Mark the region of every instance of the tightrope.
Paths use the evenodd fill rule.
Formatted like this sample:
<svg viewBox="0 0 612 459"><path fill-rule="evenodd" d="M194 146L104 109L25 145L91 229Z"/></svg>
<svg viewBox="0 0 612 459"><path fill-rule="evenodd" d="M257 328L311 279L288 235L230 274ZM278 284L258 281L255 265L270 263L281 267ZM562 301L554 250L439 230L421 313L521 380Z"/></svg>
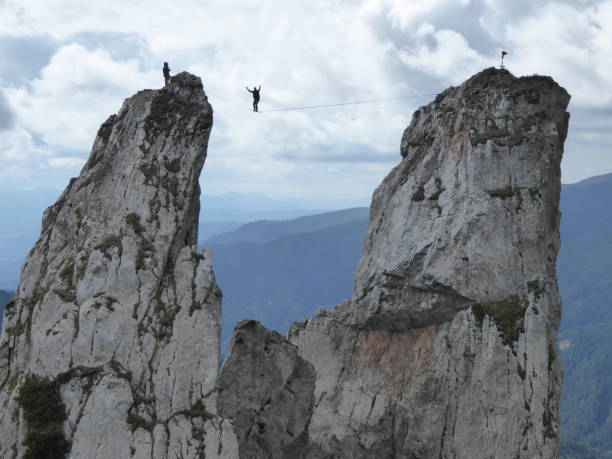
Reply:
<svg viewBox="0 0 612 459"><path fill-rule="evenodd" d="M243 105L221 96L214 93L209 90L206 91L207 94L220 99L227 102L246 110L251 111L252 111L252 109Z"/></svg>
<svg viewBox="0 0 612 459"><path fill-rule="evenodd" d="M339 103L307 106L280 108L261 111L258 113L264 113L284 111L300 110L322 108L351 105L371 103L414 98L436 96L439 94L423 94L421 95L401 96L392 98L374 99L362 100Z"/></svg>
<svg viewBox="0 0 612 459"><path fill-rule="evenodd" d="M390 98L374 99L360 100L340 103L305 106L289 107L272 109L255 112L261 114L275 112L300 110L324 108L340 106L363 104L389 101L407 99L425 97L437 96L439 93L433 93L429 94L425 94L394 97ZM207 94L246 110L253 112L252 109L243 105L221 96L213 93L207 90Z"/></svg>

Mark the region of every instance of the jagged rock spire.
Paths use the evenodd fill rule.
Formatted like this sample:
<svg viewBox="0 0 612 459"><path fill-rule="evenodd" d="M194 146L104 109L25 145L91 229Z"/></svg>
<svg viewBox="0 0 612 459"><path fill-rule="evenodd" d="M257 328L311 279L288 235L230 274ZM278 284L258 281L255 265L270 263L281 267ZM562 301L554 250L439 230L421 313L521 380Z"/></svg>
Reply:
<svg viewBox="0 0 612 459"><path fill-rule="evenodd" d="M6 307L6 319L0 345L2 388L0 392L0 456L7 457L33 453L51 424L57 448L67 447L70 458L195 457L202 452L234 447L230 425L216 417L215 386L218 368L220 312L220 292L214 280L209 253L196 248L200 190L198 180L204 163L212 122L212 111L199 78L183 72L173 77L166 89L145 90L126 100L118 114L110 116L98 131L91 154L79 177L72 180L57 202L44 213L41 236L25 262L15 301ZM51 397L65 409L65 419L53 418L53 413L41 412L36 417L52 419L32 422L25 398L28 393L35 400Z"/></svg>

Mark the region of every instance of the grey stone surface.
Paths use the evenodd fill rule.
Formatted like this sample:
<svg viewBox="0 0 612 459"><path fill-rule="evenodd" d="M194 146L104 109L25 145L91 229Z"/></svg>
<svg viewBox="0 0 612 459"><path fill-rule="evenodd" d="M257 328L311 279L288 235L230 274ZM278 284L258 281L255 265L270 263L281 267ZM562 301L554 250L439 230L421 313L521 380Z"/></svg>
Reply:
<svg viewBox="0 0 612 459"><path fill-rule="evenodd" d="M276 458L297 457L307 443L307 426L312 413L315 375L312 365L299 357L297 348L276 332L269 331L258 322L250 320L238 322L234 330L229 353L221 369L218 386L218 406L220 415L234 420L234 428L239 441L241 458Z"/></svg>
<svg viewBox="0 0 612 459"><path fill-rule="evenodd" d="M0 343L0 457L22 457L26 449L21 443L31 431L16 400L29 374L57 382L67 416L62 433L71 446L69 458L138 458L197 457L208 451L207 457L237 457L237 443L230 423L216 415L215 387L218 369L221 294L214 280L210 253L196 248L200 190L198 180L204 163L213 115L199 78L184 72L173 77L167 89L142 91L126 100L118 114L108 118L97 134L89 160L78 178L72 180L57 202L44 213L41 236L27 258L13 304L7 308Z"/></svg>
<svg viewBox="0 0 612 459"><path fill-rule="evenodd" d="M401 142L402 159L374 193L368 231L356 277L353 298L333 311L294 325L289 336L303 357L314 365L317 375L314 410L309 427L309 449L305 457L366 458L510 458L557 457L559 448L558 409L562 372L554 350L561 309L554 266L559 243L560 164L569 116L566 111L570 96L549 77L516 78L505 70L487 69L460 85L442 92L435 101L417 111Z"/></svg>
<svg viewBox="0 0 612 459"><path fill-rule="evenodd" d="M401 141L402 160L376 189L352 300L293 326L286 339L251 320L238 323L228 357L219 374L220 292L215 283L208 252L196 250L199 180L213 118L199 79L186 73L175 76L167 89L139 92L100 128L89 162L56 203L44 213L42 234L25 263L15 302L7 305L0 343L0 457L22 457L33 431L23 397L34 376L47 379L42 397L65 406L65 416L57 409L55 418L74 458L190 458L194 457L255 458L553 458L559 455L558 407L562 373L554 350L561 309L554 268L559 244L560 165L567 128L569 94L548 77L516 78L505 70L487 69L418 110Z"/></svg>

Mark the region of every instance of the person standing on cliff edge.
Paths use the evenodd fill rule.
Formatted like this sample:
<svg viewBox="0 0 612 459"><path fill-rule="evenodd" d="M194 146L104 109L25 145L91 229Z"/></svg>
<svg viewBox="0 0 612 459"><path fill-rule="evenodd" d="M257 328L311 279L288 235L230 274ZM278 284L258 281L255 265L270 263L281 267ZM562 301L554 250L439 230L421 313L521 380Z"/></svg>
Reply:
<svg viewBox="0 0 612 459"><path fill-rule="evenodd" d="M165 81L165 86L168 86L170 79L170 69L167 62L164 62L163 71L163 73Z"/></svg>
<svg viewBox="0 0 612 459"><path fill-rule="evenodd" d="M253 111L258 112L258 103L260 99L260 94L261 86L260 84L259 88L255 88L255 85L252 91L247 87L246 86L247 91L248 91L253 94Z"/></svg>

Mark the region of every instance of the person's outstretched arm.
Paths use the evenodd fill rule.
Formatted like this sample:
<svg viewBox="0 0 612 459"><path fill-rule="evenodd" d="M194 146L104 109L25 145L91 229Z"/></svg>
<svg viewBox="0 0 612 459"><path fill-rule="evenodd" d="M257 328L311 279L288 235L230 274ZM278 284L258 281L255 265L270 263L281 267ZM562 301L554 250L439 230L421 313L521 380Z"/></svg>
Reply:
<svg viewBox="0 0 612 459"><path fill-rule="evenodd" d="M259 92L261 89L261 84L258 89Z"/></svg>
<svg viewBox="0 0 612 459"><path fill-rule="evenodd" d="M247 90L248 91L251 93L254 91L251 90L247 87L245 87Z"/></svg>

